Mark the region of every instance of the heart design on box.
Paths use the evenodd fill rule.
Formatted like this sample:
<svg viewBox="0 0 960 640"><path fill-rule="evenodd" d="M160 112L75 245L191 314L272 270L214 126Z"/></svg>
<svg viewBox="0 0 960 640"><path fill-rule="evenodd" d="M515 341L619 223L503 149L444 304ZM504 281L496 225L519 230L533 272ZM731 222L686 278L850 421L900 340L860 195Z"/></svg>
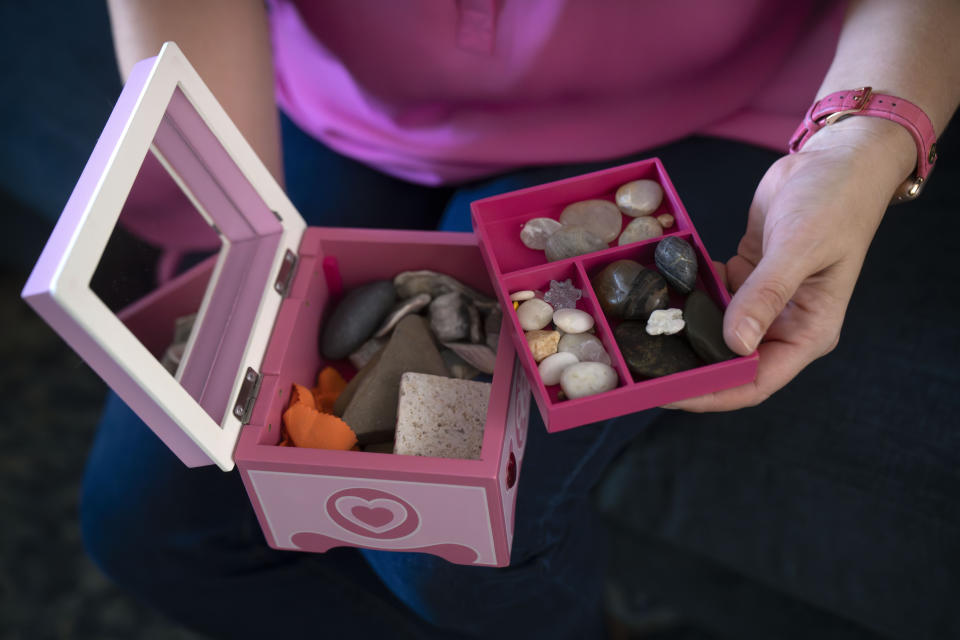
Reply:
<svg viewBox="0 0 960 640"><path fill-rule="evenodd" d="M333 521L345 530L361 536L379 539L392 539L399 538L412 534L419 526L419 515L411 505L397 496L381 490L366 488L354 488L339 491L330 496L326 503L326 511Z"/></svg>

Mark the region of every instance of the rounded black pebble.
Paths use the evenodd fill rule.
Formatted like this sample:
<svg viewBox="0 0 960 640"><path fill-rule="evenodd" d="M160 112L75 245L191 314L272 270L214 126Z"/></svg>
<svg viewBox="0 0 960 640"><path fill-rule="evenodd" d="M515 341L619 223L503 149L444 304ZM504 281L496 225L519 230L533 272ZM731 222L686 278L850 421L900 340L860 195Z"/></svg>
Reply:
<svg viewBox="0 0 960 640"><path fill-rule="evenodd" d="M728 348L723 337L723 314L719 307L703 292L696 290L689 295L684 306L683 315L685 323L685 334L693 350L708 363L717 363L737 357L735 353Z"/></svg>
<svg viewBox="0 0 960 640"><path fill-rule="evenodd" d="M695 286L698 269L698 263L695 250L687 241L675 236L668 236L659 242L656 248L654 257L658 270L675 289L681 293L686 294L691 292Z"/></svg>
<svg viewBox="0 0 960 640"><path fill-rule="evenodd" d="M646 333L644 322L627 321L620 324L614 331L614 337L630 371L635 375L650 378L663 376L699 367L702 363L684 340L674 335L660 335L652 336Z"/></svg>
<svg viewBox="0 0 960 640"><path fill-rule="evenodd" d="M396 299L396 293L393 283L387 279L362 285L350 290L338 304L321 328L320 353L325 359L334 360L345 358L359 347L373 334L392 307Z"/></svg>

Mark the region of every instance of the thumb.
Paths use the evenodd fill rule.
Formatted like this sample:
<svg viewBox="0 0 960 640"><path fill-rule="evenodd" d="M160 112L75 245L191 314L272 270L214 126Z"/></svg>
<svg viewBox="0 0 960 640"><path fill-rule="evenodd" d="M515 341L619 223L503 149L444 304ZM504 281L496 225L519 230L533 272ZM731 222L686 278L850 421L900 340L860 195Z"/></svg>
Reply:
<svg viewBox="0 0 960 640"><path fill-rule="evenodd" d="M731 349L741 355L748 355L755 350L770 326L785 307L810 272L804 260L794 253L784 250L778 251L774 250L766 253L734 295L724 315L724 340Z"/></svg>

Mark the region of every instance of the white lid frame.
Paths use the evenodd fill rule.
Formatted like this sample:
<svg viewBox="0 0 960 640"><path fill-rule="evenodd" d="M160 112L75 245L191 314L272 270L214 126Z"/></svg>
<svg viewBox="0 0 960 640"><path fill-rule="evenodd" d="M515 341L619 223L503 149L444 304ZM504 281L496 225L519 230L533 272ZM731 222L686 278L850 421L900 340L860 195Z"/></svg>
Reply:
<svg viewBox="0 0 960 640"><path fill-rule="evenodd" d="M175 44L166 43L157 57L136 65L57 225L23 291L23 296L189 467L215 463L224 471L234 468L233 454L242 424L228 409L219 425L161 364L90 288L90 282L142 164L176 91L184 95L242 175L244 195L252 188L271 212L271 241L277 244L262 291L243 291L243 296L259 295L251 332L245 339L239 370L233 372L230 398L237 398L247 369L259 370L282 299L272 286L287 251L296 253L306 225L282 190ZM262 217L235 210L256 236L265 226ZM222 233L223 247L210 285L217 281L232 240ZM219 185L230 200L231 184ZM217 213L208 209L203 212L217 223ZM204 306L212 298L209 289ZM184 139L190 146L189 133ZM198 323L203 321L203 308Z"/></svg>

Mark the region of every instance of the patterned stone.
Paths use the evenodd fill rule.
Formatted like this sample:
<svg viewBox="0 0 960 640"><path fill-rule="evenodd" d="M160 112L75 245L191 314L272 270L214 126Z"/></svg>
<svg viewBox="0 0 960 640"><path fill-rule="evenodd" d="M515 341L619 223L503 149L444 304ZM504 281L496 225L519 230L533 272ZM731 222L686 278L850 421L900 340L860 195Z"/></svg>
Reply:
<svg viewBox="0 0 960 640"><path fill-rule="evenodd" d="M564 226L549 237L545 249L545 256L548 261L556 261L584 254L609 248L609 245L585 228L576 226Z"/></svg>
<svg viewBox="0 0 960 640"><path fill-rule="evenodd" d="M698 263L695 250L687 241L675 236L668 236L659 242L655 251L655 262L658 269L663 276L678 292L685 294L690 293L695 286L698 269Z"/></svg>

